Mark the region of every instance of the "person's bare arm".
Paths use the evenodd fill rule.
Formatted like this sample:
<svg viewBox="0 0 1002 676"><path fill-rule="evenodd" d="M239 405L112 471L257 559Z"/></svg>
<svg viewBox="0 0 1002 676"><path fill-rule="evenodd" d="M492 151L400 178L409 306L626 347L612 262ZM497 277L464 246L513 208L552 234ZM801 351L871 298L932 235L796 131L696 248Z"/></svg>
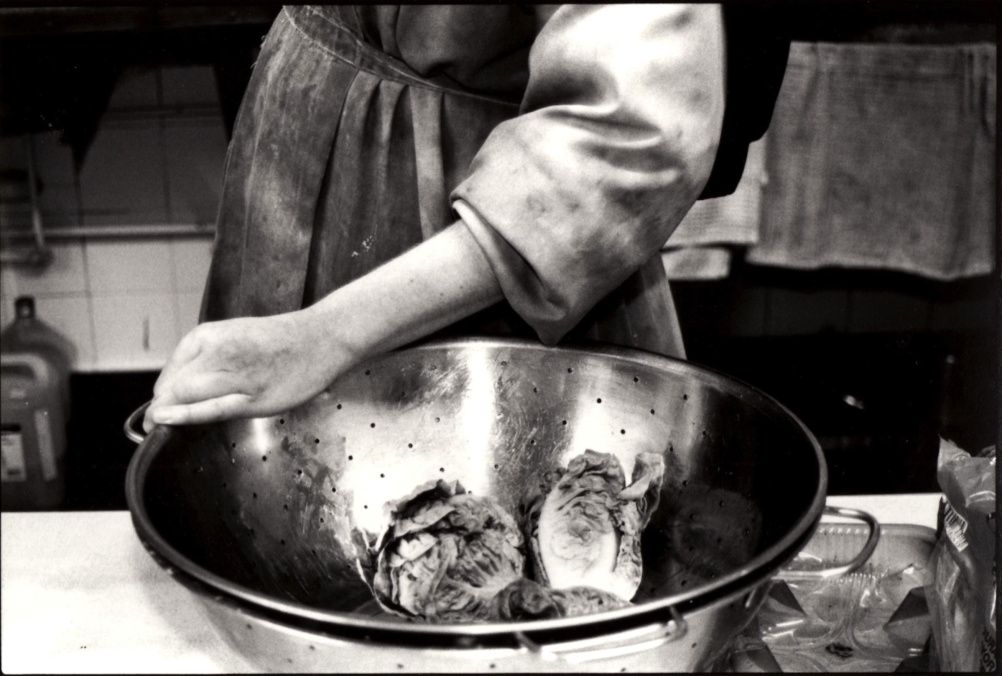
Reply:
<svg viewBox="0 0 1002 676"><path fill-rule="evenodd" d="M285 314L258 318L241 318L201 324L183 338L157 381L144 424L148 431L154 423L191 424L233 418L272 415L311 399L345 371L366 358L416 340L502 300L502 292L485 255L462 221L360 278L336 290L309 308Z"/></svg>
<svg viewBox="0 0 1002 676"><path fill-rule="evenodd" d="M724 107L723 27L720 7L712 5L626 4L618 5L564 5L548 13L530 55L531 75L520 115L497 126L471 163L468 177L450 194L454 208L466 219L305 310L267 318L230 320L202 325L184 339L160 378L146 422L182 423L275 413L307 400L359 360L415 340L504 298L547 344L556 343L593 305L656 254L700 194L711 172L719 141Z"/></svg>

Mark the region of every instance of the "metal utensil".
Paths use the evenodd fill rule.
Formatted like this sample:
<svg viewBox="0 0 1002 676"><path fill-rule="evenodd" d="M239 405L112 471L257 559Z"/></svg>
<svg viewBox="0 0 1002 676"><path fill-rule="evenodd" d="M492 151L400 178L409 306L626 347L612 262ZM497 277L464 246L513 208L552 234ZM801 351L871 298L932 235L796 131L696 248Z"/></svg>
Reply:
<svg viewBox="0 0 1002 676"><path fill-rule="evenodd" d="M615 347L553 348L515 340L475 339L437 343L393 353L359 366L301 408L273 417L178 428L158 426L143 440L128 469L127 496L137 533L152 555L181 582L199 594L225 638L258 665L271 669L338 671L376 669L569 669L690 670L704 667L750 619L764 598L765 584L809 540L822 513L828 476L822 454L812 435L788 410L755 388L691 363ZM660 505L643 538L644 575L634 607L576 618L505 624L417 625L357 611L372 600L356 569L353 536L374 537L386 524L382 506L432 479L458 479L475 494L491 495L512 513L531 474L562 463L587 449L616 454L629 476L637 452L662 453L667 467Z"/></svg>

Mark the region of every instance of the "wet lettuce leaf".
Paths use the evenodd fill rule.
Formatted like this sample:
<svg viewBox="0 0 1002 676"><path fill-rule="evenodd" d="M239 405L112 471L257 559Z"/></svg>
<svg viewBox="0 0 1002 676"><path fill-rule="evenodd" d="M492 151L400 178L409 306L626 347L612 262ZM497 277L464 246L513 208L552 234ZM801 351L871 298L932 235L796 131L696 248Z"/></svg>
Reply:
<svg viewBox="0 0 1002 676"><path fill-rule="evenodd" d="M658 503L665 468L662 456L645 452L636 457L630 485L616 456L589 451L570 460L567 467L549 471L531 481L521 508L522 529L492 498L470 495L459 482L438 481L421 486L410 495L389 505L390 524L377 542L353 533L359 568L380 607L396 615L436 623L537 620L577 616L629 606L642 578L641 536Z"/></svg>
<svg viewBox="0 0 1002 676"><path fill-rule="evenodd" d="M372 566L360 566L376 598L383 608L396 614L438 623L484 621L493 619L496 613L494 598L501 589L522 576L524 565L523 540L517 524L492 498L470 495L458 481L450 482L440 481L420 487L415 493L391 505L390 525L376 544Z"/></svg>
<svg viewBox="0 0 1002 676"><path fill-rule="evenodd" d="M522 621L563 618L584 615L626 607L632 605L614 594L598 589L582 586L559 589L551 589L529 579L523 578L510 584L499 592L495 599L498 620L511 621Z"/></svg>
<svg viewBox="0 0 1002 676"><path fill-rule="evenodd" d="M641 453L636 458L631 484L627 487L623 470L616 456L588 450L570 460L567 467L545 472L532 483L521 508L530 555L532 579L555 590L589 587L612 594L624 601L630 601L637 591L642 576L641 535L657 505L664 474L664 460L659 454Z"/></svg>

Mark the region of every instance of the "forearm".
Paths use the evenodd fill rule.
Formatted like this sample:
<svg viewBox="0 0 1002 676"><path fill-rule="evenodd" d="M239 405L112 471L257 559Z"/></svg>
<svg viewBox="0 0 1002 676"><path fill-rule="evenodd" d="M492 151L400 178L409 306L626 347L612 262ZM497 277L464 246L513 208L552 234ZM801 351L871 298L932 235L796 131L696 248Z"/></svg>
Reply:
<svg viewBox="0 0 1002 676"><path fill-rule="evenodd" d="M315 338L326 349L338 351L353 363L419 339L502 300L501 289L484 253L463 222L458 221L437 235L365 275L334 291L312 306L302 311L312 326Z"/></svg>
<svg viewBox="0 0 1002 676"><path fill-rule="evenodd" d="M155 424L192 424L232 418L269 415L297 406L315 395L344 372L366 358L415 340L500 300L503 296L486 256L465 225L461 221L390 262L335 291L311 307L296 312L264 317L245 317L201 324L184 337L159 377L143 426L148 430Z"/></svg>

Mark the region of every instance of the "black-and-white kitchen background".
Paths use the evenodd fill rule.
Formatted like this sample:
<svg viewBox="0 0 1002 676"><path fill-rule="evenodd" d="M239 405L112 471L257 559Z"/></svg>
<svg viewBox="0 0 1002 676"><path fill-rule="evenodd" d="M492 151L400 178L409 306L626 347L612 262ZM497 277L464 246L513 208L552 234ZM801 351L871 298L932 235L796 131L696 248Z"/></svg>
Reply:
<svg viewBox="0 0 1002 676"><path fill-rule="evenodd" d="M996 31L990 2L920 6L813 4L798 20L786 78L767 138L753 146L741 185L735 195L698 204L662 251L680 312L689 358L757 385L793 410L819 438L831 470L830 494L936 491L935 461L940 433L973 451L995 442L998 430L999 338L996 220ZM0 321L12 322L15 297L33 295L38 315L72 341L75 349L67 430L65 509L123 509L125 470L134 447L120 431L127 415L149 398L157 373L182 335L195 325L212 247L212 229L229 132L259 43L278 7L268 6L4 10L1 16L0 231L3 258ZM34 235L27 179L33 172L45 254Z"/></svg>

